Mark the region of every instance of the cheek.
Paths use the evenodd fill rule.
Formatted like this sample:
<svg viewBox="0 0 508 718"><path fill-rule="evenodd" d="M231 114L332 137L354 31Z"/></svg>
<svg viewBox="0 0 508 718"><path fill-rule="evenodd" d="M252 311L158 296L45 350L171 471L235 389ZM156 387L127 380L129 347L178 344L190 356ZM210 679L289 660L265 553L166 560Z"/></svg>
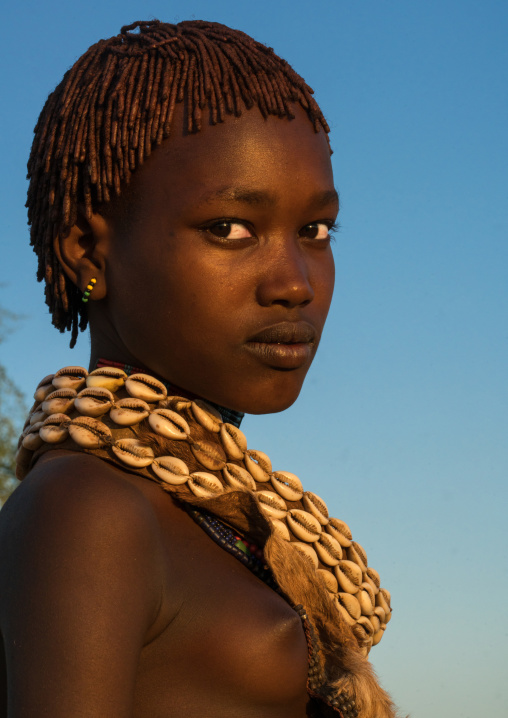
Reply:
<svg viewBox="0 0 508 718"><path fill-rule="evenodd" d="M182 348L216 341L216 334L226 330L231 323L231 316L238 305L240 292L236 279L232 281L232 273L216 257L210 258L206 251L190 251L191 247L186 248L185 238L180 238L181 242L177 251L167 250L159 254L157 265L152 273L144 276L149 284L149 292L158 308L157 313L165 334ZM150 327L146 327L147 335L150 331Z"/></svg>
<svg viewBox="0 0 508 718"><path fill-rule="evenodd" d="M325 261L320 264L318 272L316 274L316 285L315 283L316 298L320 307L325 313L325 318L331 303L335 282L335 264L332 251L329 248L328 253Z"/></svg>
<svg viewBox="0 0 508 718"><path fill-rule="evenodd" d="M334 290L335 284L335 263L334 258L332 253L330 270L329 287L329 303L331 302Z"/></svg>

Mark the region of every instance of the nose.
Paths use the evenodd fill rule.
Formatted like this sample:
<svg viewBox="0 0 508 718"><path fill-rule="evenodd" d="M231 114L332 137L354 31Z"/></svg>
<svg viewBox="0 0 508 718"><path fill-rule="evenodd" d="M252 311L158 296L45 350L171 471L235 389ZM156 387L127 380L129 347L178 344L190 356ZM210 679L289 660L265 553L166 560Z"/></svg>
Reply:
<svg viewBox="0 0 508 718"><path fill-rule="evenodd" d="M310 271L305 257L300 248L293 240L287 243L269 258L262 257L263 264L262 273L257 288L257 301L262 306L270 306L278 304L288 308L308 305L314 298L314 291L310 278Z"/></svg>

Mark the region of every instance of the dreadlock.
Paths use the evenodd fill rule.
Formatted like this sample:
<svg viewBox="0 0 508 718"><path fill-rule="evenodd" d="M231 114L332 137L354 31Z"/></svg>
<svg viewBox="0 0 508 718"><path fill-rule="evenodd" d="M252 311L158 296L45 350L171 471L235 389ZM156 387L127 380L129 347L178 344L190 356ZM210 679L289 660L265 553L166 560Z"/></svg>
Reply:
<svg viewBox="0 0 508 718"><path fill-rule="evenodd" d="M226 115L240 116L243 108L257 106L265 118L270 115L293 119L291 103L298 103L307 113L316 130L330 130L313 96L313 91L295 71L269 48L242 32L217 23L189 20L175 25L155 21L138 22L122 27L119 35L91 46L66 74L47 100L34 131L35 136L28 164L29 189L27 203L32 245L38 256L37 280L46 282L45 297L55 325L60 331L71 330L71 348L75 345L79 329L84 330L87 325L86 305L80 301L80 292L64 273L52 248L55 237L68 235L77 218L78 206L83 204L89 219L94 208L119 196L123 185L129 182L131 174L171 132L175 105L185 101L188 133L199 132L203 122L203 109L208 108L210 123L224 122Z"/></svg>

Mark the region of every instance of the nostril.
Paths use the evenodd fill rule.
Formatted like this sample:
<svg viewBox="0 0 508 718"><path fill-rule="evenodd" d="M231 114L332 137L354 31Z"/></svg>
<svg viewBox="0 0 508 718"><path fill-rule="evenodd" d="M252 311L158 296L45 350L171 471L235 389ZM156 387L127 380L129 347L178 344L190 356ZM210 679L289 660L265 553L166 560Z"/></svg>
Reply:
<svg viewBox="0 0 508 718"><path fill-rule="evenodd" d="M258 284L257 293L258 302L264 306L279 304L286 307L306 306L314 299L314 291L308 276L307 267L302 268L298 266L290 266L289 263L285 263L282 270L272 271L266 274Z"/></svg>

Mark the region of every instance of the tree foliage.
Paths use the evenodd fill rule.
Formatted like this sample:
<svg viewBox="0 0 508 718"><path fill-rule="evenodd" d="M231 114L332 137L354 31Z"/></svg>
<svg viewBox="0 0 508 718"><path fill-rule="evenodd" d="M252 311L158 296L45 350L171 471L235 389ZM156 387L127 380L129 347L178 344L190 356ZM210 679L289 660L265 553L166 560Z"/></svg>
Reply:
<svg viewBox="0 0 508 718"><path fill-rule="evenodd" d="M17 441L26 412L26 408L23 396L21 392L10 378L4 366L0 365L0 508L18 483L15 477L15 456L17 448ZM0 344L5 341L6 337L12 330L12 324L21 317L0 306Z"/></svg>

